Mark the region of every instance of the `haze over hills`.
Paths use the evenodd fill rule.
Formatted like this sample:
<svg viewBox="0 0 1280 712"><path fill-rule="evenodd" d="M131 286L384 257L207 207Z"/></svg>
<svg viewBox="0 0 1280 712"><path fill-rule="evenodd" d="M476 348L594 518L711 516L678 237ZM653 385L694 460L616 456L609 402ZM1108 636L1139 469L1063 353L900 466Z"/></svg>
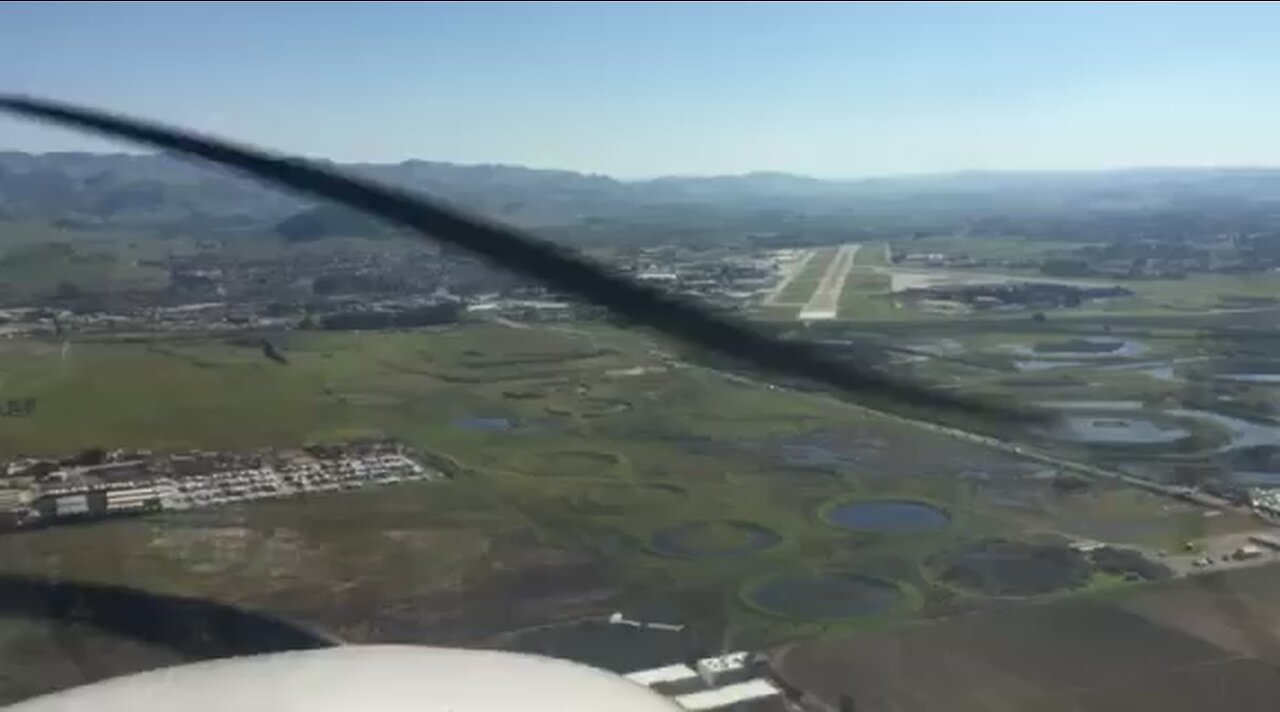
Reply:
<svg viewBox="0 0 1280 712"><path fill-rule="evenodd" d="M1094 237L1124 238L1173 228L1175 237L1201 233L1270 231L1280 226L1280 168L1179 168L1065 172L978 172L849 180L823 180L777 172L759 172L733 176L673 177L626 181L600 175L505 165L469 165L414 160L393 164L355 163L340 166L367 177L420 192L508 222L571 241L717 241L757 234L811 242L935 232L973 231L1076 238L1082 230ZM271 234L295 241L334 235L380 235L387 230L359 216L282 193L218 169L164 155L0 152L0 219L54 222L79 228L118 228L205 237Z"/></svg>

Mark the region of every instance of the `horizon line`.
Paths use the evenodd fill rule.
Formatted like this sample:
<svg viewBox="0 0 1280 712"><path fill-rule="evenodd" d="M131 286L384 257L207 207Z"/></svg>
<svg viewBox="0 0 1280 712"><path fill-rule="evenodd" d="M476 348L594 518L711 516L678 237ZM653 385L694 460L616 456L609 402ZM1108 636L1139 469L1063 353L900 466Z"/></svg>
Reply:
<svg viewBox="0 0 1280 712"><path fill-rule="evenodd" d="M777 169L763 168L734 173L664 173L634 176L624 176L601 171L497 161L451 161L414 157L397 160L340 160L319 156L307 156L276 151L280 155L316 162L345 166L399 166L416 162L462 168L503 168L552 173L572 173L584 177L601 178L621 183L641 183L665 180L713 180L771 176L827 183L849 183L955 177L977 175L1076 175L1099 173L1203 171L1212 172L1280 171L1280 164L1149 164L1082 167L1038 168L961 168L946 170L918 171L842 176L822 176ZM64 156L85 156L101 158L171 158L180 162L191 162L184 157L159 151L32 150L0 147L0 155L17 154L35 157Z"/></svg>

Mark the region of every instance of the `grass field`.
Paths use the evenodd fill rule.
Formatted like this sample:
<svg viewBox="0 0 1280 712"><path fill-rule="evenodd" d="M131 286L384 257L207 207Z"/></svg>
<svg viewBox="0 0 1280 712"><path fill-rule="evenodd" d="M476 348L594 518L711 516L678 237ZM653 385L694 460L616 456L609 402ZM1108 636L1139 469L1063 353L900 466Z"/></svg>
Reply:
<svg viewBox="0 0 1280 712"><path fill-rule="evenodd" d="M1258 305L1255 300L1275 300L1280 293L1280 273L1264 273L1237 275L1194 275L1178 280L1131 280L1124 283L1125 287L1135 291L1137 306L1118 302L1107 310L1144 314L1175 314L1216 309L1235 309L1269 305L1264 302ZM1250 303L1241 304L1237 300Z"/></svg>
<svg viewBox="0 0 1280 712"><path fill-rule="evenodd" d="M841 319L874 321L912 318L913 314L910 310L900 309L890 297L890 277L886 275L855 269L848 276L840 297L839 314Z"/></svg>
<svg viewBox="0 0 1280 712"><path fill-rule="evenodd" d="M788 305L792 304L801 305L807 302L817 288L828 267L834 259L838 251L837 247L817 249L813 256L804 266L800 273L793 278L779 296L775 304Z"/></svg>
<svg viewBox="0 0 1280 712"><path fill-rule="evenodd" d="M106 292L163 287L168 281L168 272L160 267L141 264L177 246L177 241L171 244L154 238L139 238L107 232L85 232L60 229L43 224L0 220L0 295L20 299L53 294L61 283L69 282L86 291Z"/></svg>
<svg viewBox="0 0 1280 712"><path fill-rule="evenodd" d="M912 316L909 312L899 309L889 297L891 282L889 275L879 274L865 268L889 266L888 245L884 243L865 243L855 255L854 268L849 274L840 297L839 314L841 319L877 321L908 318Z"/></svg>
<svg viewBox="0 0 1280 712"><path fill-rule="evenodd" d="M1075 505L1051 499L1043 481L1042 514L1031 518L990 505L955 473L986 467L997 473L1017 470L1007 456L854 409L830 397L775 390L674 361L639 333L590 324L529 329L479 325L394 333L294 333L283 343L290 365L267 361L258 350L209 336L73 342L64 360L59 343L9 340L0 345L0 398L36 397L34 417L0 419L0 452L59 454L90 446L241 449L383 433L455 460L463 470L458 479L308 499L306 504L275 502L0 537L0 570L64 575L221 599L302 617L359 640L471 639L556 617L618 609L629 600L707 600L740 640L758 643L868 625L868 620L808 622L765 615L739 602L741 586L771 572L841 569L894 580L921 592L919 609L937 611L950 594L920 578L919 563L957 537L1031 532L1048 521L1149 522L1165 504L1146 494L1116 508L1105 491ZM910 537L881 537L829 527L818 514L823 502L891 496L937 502L955 514L952 525L941 531ZM648 544L658 530L698 521L735 521L762 526L780 535L779 544L741 556L697 560L654 555ZM466 418L508 418L510 430L470 429ZM983 492L1002 491L1000 475Z"/></svg>
<svg viewBox="0 0 1280 712"><path fill-rule="evenodd" d="M305 243L292 243L270 238L235 238L203 241L184 237L57 227L44 223L0 219L0 297L22 304L54 294L63 282L71 283L81 290L96 294L116 294L133 290L156 290L168 285L169 275L163 261L170 256L187 256L205 252L226 260L253 260L314 255L332 256L336 254L374 252L394 255L420 252L424 249L418 242L402 240L370 240L351 238L327 238Z"/></svg>
<svg viewBox="0 0 1280 712"><path fill-rule="evenodd" d="M889 265L889 245L886 243L872 242L874 243L863 243L854 259L855 266L865 266L869 267Z"/></svg>

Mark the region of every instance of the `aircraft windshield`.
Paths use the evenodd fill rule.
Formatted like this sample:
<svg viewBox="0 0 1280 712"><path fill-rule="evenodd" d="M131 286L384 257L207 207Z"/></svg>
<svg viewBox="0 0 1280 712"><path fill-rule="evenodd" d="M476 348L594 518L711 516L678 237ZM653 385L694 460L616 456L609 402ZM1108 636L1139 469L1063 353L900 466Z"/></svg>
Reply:
<svg viewBox="0 0 1280 712"><path fill-rule="evenodd" d="M1275 111L1235 85L1241 68L1210 63L1179 77L1209 99L1169 78L1188 61L1169 47L1207 24L1234 29L1232 47L1280 60L1262 28L1275 9L934 6L607 6L515 5L168 7L45 8L18 3L11 12L28 34L0 42L0 86L128 111L310 156L332 156L334 170L419 194L571 249L613 273L868 374L917 385L960 410L834 388L678 339L449 243L430 241L347 206L286 192L205 162L3 119L0 149L0 674L0 704L137 670L250 651L386 642L514 650L566 658L625 674L691 710L1270 709L1276 693L1280 517L1279 169L1220 167L1277 163L1273 137L1206 109L1230 105L1232 117ZM184 51L210 67L200 89L167 58Z"/></svg>

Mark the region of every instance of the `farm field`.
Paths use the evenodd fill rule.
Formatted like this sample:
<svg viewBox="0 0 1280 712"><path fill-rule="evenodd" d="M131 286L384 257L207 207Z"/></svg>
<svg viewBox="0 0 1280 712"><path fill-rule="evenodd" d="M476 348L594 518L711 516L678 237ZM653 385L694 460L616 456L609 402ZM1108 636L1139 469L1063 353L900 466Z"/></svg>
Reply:
<svg viewBox="0 0 1280 712"><path fill-rule="evenodd" d="M850 695L859 710L959 710L1019 709L1124 711L1139 710L1200 710L1228 704L1234 709L1267 710L1280 688L1274 672L1276 611L1258 598L1280 583L1280 568L1270 566L1215 575L1210 582L1188 579L1039 606L1014 606L887 631L867 631L789 646L774 656L787 680L832 705L842 695Z"/></svg>

